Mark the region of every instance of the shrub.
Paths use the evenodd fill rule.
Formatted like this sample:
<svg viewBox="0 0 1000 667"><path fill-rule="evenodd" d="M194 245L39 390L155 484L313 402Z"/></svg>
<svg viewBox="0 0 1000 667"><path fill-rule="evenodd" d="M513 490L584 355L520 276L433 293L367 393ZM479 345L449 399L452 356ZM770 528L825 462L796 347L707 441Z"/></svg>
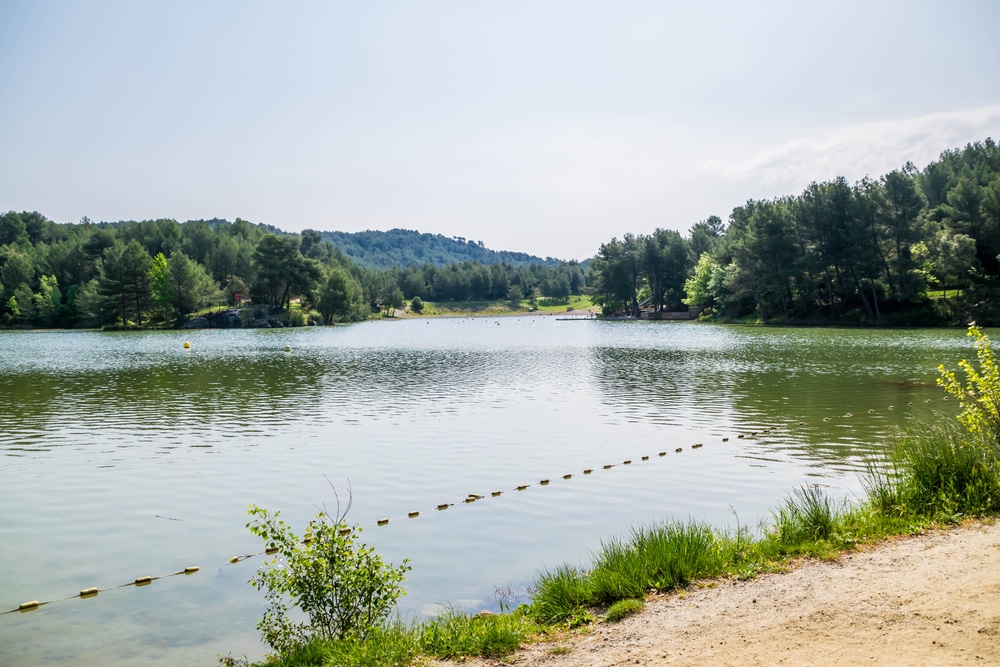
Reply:
<svg viewBox="0 0 1000 667"><path fill-rule="evenodd" d="M275 558L263 565L250 581L260 590L265 589L269 607L257 625L266 643L279 652L286 652L302 645L315 636L331 640L364 639L369 632L383 624L399 596L405 593L401 585L409 568L407 559L397 567L385 564L373 549L357 541L361 526L348 527L344 522L346 512L333 518L323 510L307 525L305 537L300 540L278 515L253 504L248 511L253 518L247 525L250 531L263 539L269 550L276 549ZM294 622L289 616L289 604L307 614L308 623Z"/></svg>
<svg viewBox="0 0 1000 667"><path fill-rule="evenodd" d="M416 296L411 299L410 306L410 310L417 314L421 314L423 311L424 305L421 298L418 296Z"/></svg>
<svg viewBox="0 0 1000 667"><path fill-rule="evenodd" d="M964 386L958 379L953 371L946 370L942 364L938 369L940 376L937 380L937 384L943 387L946 392L958 399L961 411L957 419L963 424L970 435L984 438L995 447L1000 445L1000 369L991 348L991 340L973 323L966 334L974 339L979 365L978 369L964 359L958 365L965 374L966 380Z"/></svg>

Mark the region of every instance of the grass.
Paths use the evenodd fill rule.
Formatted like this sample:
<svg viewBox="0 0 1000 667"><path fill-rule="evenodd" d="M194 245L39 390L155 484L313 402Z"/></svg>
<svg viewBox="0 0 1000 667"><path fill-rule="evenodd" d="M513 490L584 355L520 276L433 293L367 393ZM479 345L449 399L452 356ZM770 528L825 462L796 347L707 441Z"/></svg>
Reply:
<svg viewBox="0 0 1000 667"><path fill-rule="evenodd" d="M605 615L605 620L609 622L619 622L624 619L639 612L644 608L645 604L644 600L638 599L629 599L616 602L609 607Z"/></svg>
<svg viewBox="0 0 1000 667"><path fill-rule="evenodd" d="M456 658L472 655L500 658L509 654L521 646L528 637L539 630L539 626L522 612L503 614L479 614L470 616L458 610L451 609L422 626L419 631L419 645L426 655L442 658Z"/></svg>

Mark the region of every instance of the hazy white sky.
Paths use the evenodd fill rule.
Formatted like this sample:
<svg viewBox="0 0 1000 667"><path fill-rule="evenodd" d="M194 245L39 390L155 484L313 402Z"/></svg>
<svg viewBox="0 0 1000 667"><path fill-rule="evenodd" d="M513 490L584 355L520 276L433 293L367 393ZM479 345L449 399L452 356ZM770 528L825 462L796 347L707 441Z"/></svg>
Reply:
<svg viewBox="0 0 1000 667"><path fill-rule="evenodd" d="M910 160L922 168L943 150L1000 134L1000 3L993 0L823 2L504 1L204 2L0 0L0 210L37 210L55 221L239 217L293 231L308 228L351 231L399 227L481 240L490 248L584 260L609 238L666 227L682 230L714 213L725 219L743 201L798 193L811 181L880 175Z"/></svg>

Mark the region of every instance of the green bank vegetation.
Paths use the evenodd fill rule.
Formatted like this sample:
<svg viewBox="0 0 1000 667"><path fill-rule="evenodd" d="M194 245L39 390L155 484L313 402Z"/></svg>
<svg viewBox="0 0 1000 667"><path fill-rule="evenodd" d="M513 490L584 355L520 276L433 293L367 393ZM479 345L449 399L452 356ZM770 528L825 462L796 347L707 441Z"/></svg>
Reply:
<svg viewBox="0 0 1000 667"><path fill-rule="evenodd" d="M276 518L260 508L251 507L251 530L284 557L261 570L252 582L267 590L272 607L258 625L275 653L259 664L293 666L400 666L418 664L423 656L460 659L465 656L503 657L532 639L558 639L570 631L599 621L614 622L640 611L648 594L677 592L719 578L749 579L764 572L786 569L805 556L830 560L855 547L976 518L992 518L1000 514L1000 372L989 339L973 324L967 333L976 341L977 361L961 361L958 372L940 367L938 384L961 405L957 421L917 425L897 434L883 458L870 460L863 482L866 497L855 503L835 500L818 487L806 485L794 490L773 513L773 525L760 537L743 528L722 533L701 522L663 521L604 541L586 569L567 564L540 573L531 604L473 616L452 608L427 621L408 624L388 618L388 610L402 591L400 584L407 565L387 566L365 546L354 543L359 529L322 513L310 526L302 542ZM308 623L291 624L286 615L288 602L306 614ZM351 623L330 624L326 619L348 613ZM346 583L353 585L351 602L343 598ZM227 656L223 664L250 664Z"/></svg>

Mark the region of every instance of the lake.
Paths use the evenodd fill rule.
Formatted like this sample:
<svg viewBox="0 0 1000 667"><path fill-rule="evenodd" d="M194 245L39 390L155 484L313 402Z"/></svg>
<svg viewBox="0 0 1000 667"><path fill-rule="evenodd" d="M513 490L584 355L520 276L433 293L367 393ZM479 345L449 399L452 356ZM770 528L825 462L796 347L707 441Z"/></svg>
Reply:
<svg viewBox="0 0 1000 667"><path fill-rule="evenodd" d="M858 496L865 454L882 452L894 429L915 416L932 420L955 412L934 384L937 366L975 355L964 331L760 328L686 323L572 321L537 317L416 319L308 329L168 332L9 332L0 334L0 530L0 613L31 600L56 601L93 586L103 590L96 598L59 600L31 612L0 615L0 664L146 665L215 664L217 655L263 656L255 625L264 608L263 594L246 583L264 556L230 564L231 556L255 553L263 547L245 528L250 503L280 511L299 533L318 508L353 502L348 519L365 527L361 537L390 562L412 559L399 613L406 620L433 614L443 604L473 611L524 601L537 571L567 562L584 565L601 540L657 520L695 518L729 531L743 525L759 532L789 492L803 483L822 484L840 499ZM191 565L201 571L107 591L141 577L178 573ZM486 497L464 504L469 493Z"/></svg>

